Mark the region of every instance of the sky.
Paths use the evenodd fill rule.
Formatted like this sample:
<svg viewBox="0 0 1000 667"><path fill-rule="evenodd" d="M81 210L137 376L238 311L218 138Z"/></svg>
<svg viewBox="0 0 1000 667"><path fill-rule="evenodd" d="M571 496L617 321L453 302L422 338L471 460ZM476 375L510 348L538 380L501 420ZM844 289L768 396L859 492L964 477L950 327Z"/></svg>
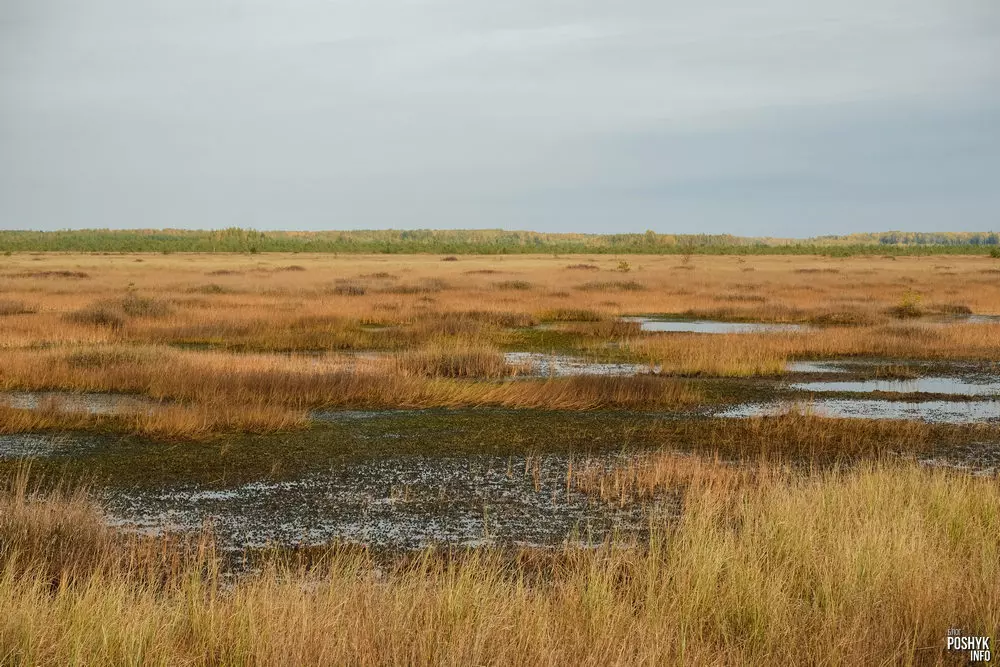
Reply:
<svg viewBox="0 0 1000 667"><path fill-rule="evenodd" d="M799 237L880 230L977 231L1000 229L1000 2L993 0L388 0L3 0L0 4L0 229L252 227L258 229L495 228L598 233L645 231Z"/></svg>

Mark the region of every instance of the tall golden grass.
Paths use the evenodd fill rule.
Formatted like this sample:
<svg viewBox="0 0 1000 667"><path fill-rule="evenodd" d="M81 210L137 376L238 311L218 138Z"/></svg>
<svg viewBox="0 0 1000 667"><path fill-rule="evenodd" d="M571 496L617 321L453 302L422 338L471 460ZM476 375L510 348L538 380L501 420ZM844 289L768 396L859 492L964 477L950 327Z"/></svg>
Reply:
<svg viewBox="0 0 1000 667"><path fill-rule="evenodd" d="M0 368L0 389L92 391L136 393L158 399L207 404L227 402L238 404L268 405L302 409L310 407L452 407L486 405L563 409L607 407L664 407L690 404L699 400L699 393L682 380L652 377L579 377L534 379L515 382L469 382L441 376L440 366L429 369L428 376L399 374L395 358L353 360L340 357L313 359L294 357L241 356L209 352L180 352L158 349L123 350L112 348L85 351L31 350L6 355L6 364ZM440 365L458 364L467 360L460 358L435 361ZM450 365L452 375L472 375ZM470 354L492 354L474 349Z"/></svg>
<svg viewBox="0 0 1000 667"><path fill-rule="evenodd" d="M1000 361L1000 323L971 323L948 325L922 324L861 327L833 327L798 333L763 333L718 335L680 334L665 336L632 337L623 341L623 349L636 359L661 366L664 372L678 375L731 377L762 375L780 375L790 360L847 357L873 357L915 359L975 359L991 362Z"/></svg>
<svg viewBox="0 0 1000 667"><path fill-rule="evenodd" d="M677 664L937 664L960 659L943 651L948 628L994 636L1000 624L1000 490L995 481L905 465L871 464L852 470L795 477L759 471L750 484L687 483L682 516L655 529L649 543L512 555L487 549L446 555L431 551L386 563L363 550L333 549L306 568L279 557L234 580L221 569L208 540L184 550L154 539L122 538L103 525L95 509L79 493L35 493L21 478L0 496L0 660L5 664L153 664L370 665Z"/></svg>
<svg viewBox="0 0 1000 667"><path fill-rule="evenodd" d="M616 288L622 282L614 257L574 258L595 268L585 274L567 269L567 259L541 256L507 257L470 257L448 264L426 256L269 256L265 259L215 255L142 257L53 254L5 258L4 300L26 303L39 312L5 316L5 336L29 331L48 341L71 340L89 330L66 316L93 306L108 306L125 319L121 336L153 342L222 338L242 332L242 344L266 350L295 345L300 349L345 337L341 344L365 343L365 337L348 325L353 322L406 325L463 312L498 313L509 326L517 317L523 326L534 318L606 318L627 313L678 313L730 319L869 325L894 321L893 311L902 303L918 303L920 312L932 316L965 312L1000 313L1000 288L994 260L983 257L952 257L947 271L936 269L932 258L881 258L757 257L696 257L687 271L675 271L676 258L633 256L629 282L646 288L630 291ZM86 279L33 276L86 273ZM362 288L338 292L334 287L347 284ZM531 289L506 289L511 283L531 285ZM579 289L604 284L610 289Z"/></svg>
<svg viewBox="0 0 1000 667"><path fill-rule="evenodd" d="M978 440L986 441L999 435L996 427L980 424L966 425L933 424L911 420L866 420L817 416L794 407L784 414L742 418L665 420L657 423L651 430L650 439L664 447L706 452L733 459L752 460L762 457L766 459L790 459L820 462L838 460L874 459L898 452L919 453L930 451L935 447Z"/></svg>
<svg viewBox="0 0 1000 667"><path fill-rule="evenodd" d="M636 453L612 466L587 460L577 462L569 474L569 484L578 489L618 503L649 499L669 490L694 484L732 486L754 482L761 473L776 479L787 479L794 469L796 475L830 467L856 465L862 461L874 461L932 453L952 445L995 441L1000 434L994 426L930 424L916 421L864 420L823 417L793 410L781 415L732 419L686 419L661 422L644 434L644 441L658 444L661 450Z"/></svg>
<svg viewBox="0 0 1000 667"><path fill-rule="evenodd" d="M148 409L129 409L109 414L95 414L63 408L56 402L38 409L19 409L0 404L0 434L67 430L120 432L154 437L162 439L173 438L195 439L210 437L219 433L266 433L303 428L310 424L304 412L257 404L210 403L189 406L177 405L154 406Z"/></svg>
<svg viewBox="0 0 1000 667"><path fill-rule="evenodd" d="M2 354L7 362L0 367L0 390L60 390L74 392L125 392L149 397L165 403L109 415L74 414L54 404L49 410L31 411L0 407L0 433L51 428L87 428L120 430L151 435L200 436L222 431L268 431L305 426L309 408L405 408L490 406L566 410L612 408L633 409L674 408L692 405L702 399L699 391L681 380L648 376L540 378L511 381L462 379L489 363L496 374L512 372L497 352L466 347L456 353L419 351L394 357L359 359L341 356L310 358L258 355L243 356L214 352L182 352L159 348L99 347L9 351Z"/></svg>
<svg viewBox="0 0 1000 667"><path fill-rule="evenodd" d="M259 259L224 256L144 256L139 264L127 256L55 255L17 255L6 260L0 348L111 343L162 345L211 345L235 351L372 350L408 351L448 347L459 337L473 346L557 345L568 351L607 355L609 342L623 354L661 364L666 372L688 375L770 375L780 373L786 360L832 356L871 356L999 360L1000 324L928 324L928 320L963 312L1000 313L1000 287L991 258L949 257L948 271L937 270L930 259L779 257L697 257L690 264L691 270L676 271L671 257L633 257L631 277L645 290L593 289L593 285L616 285L621 275L613 258L575 258L576 263L596 267L586 274L568 269L567 258L531 257L471 257L449 264L425 257L380 257L278 256ZM629 313L684 313L698 317L814 323L815 330L794 334L767 333L721 336L644 334L614 318ZM556 332L528 336L523 330L540 322L556 322ZM901 304L918 304L918 318L899 319L893 314ZM508 283L529 284L531 289L506 289ZM359 289L336 290L347 283Z"/></svg>
<svg viewBox="0 0 1000 667"><path fill-rule="evenodd" d="M301 423L304 410L321 407L424 407L495 406L567 409L612 408L645 409L693 405L700 397L693 386L661 379L530 379L502 381L523 371L505 364L500 351L522 349L631 360L659 367L663 375L717 377L777 376L790 360L852 356L1000 361L1000 323L932 323L933 317L966 310L1000 314L1000 287L991 258L950 256L947 272L918 258L696 257L676 271L676 258L633 256L626 282L614 257L465 257L453 263L427 257L236 256L70 255L16 255L5 259L2 301L7 304L0 325L0 388L130 392L178 403L132 419L141 432L209 431L219 428L284 428ZM815 323L805 332L716 335L649 333L616 318L622 314L659 312ZM901 303L916 304L925 316L897 319L892 310ZM586 272L566 268L578 265L592 266Z"/></svg>

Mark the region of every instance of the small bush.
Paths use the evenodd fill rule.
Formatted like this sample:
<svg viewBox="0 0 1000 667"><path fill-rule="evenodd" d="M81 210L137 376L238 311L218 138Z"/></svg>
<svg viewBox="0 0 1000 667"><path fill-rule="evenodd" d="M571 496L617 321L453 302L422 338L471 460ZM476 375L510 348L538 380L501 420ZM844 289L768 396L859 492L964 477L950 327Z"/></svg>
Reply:
<svg viewBox="0 0 1000 667"><path fill-rule="evenodd" d="M26 272L14 274L14 277L47 278L57 278L84 279L91 277L87 273L79 271L56 270L54 271Z"/></svg>
<svg viewBox="0 0 1000 667"><path fill-rule="evenodd" d="M458 261L457 257L453 255L451 255L443 257L441 261L448 262L453 262Z"/></svg>
<svg viewBox="0 0 1000 667"><path fill-rule="evenodd" d="M442 291L450 287L445 281L433 278L424 280L417 284L405 284L389 286L380 291L391 294L424 294L438 292Z"/></svg>
<svg viewBox="0 0 1000 667"><path fill-rule="evenodd" d="M877 315L867 311L855 310L835 310L821 313L810 318L811 323L822 326L868 326L876 324L880 321L884 321L884 316Z"/></svg>
<svg viewBox="0 0 1000 667"><path fill-rule="evenodd" d="M399 367L403 372L429 377L466 378L494 378L508 376L513 370L506 362L503 355L496 349L483 346L457 347L453 348L437 346L432 346L425 349L405 353L396 358Z"/></svg>
<svg viewBox="0 0 1000 667"><path fill-rule="evenodd" d="M69 321L80 324L108 327L115 330L119 330L123 328L127 319L121 310L108 303L98 303L70 313L66 316Z"/></svg>
<svg viewBox="0 0 1000 667"><path fill-rule="evenodd" d="M121 329L129 318L140 317L160 317L171 313L168 305L155 299L133 294L129 294L123 298L115 300L104 300L93 303L84 308L68 314L67 319L75 323L109 327L113 329Z"/></svg>
<svg viewBox="0 0 1000 667"><path fill-rule="evenodd" d="M359 284L347 282L338 282L332 290L332 293L341 296L362 296L366 294L366 288Z"/></svg>
<svg viewBox="0 0 1000 667"><path fill-rule="evenodd" d="M631 265L626 260L621 260L618 265L616 270L623 273L631 272Z"/></svg>
<svg viewBox="0 0 1000 667"><path fill-rule="evenodd" d="M519 290L524 291L532 289L533 286L530 282L518 280L511 280L509 281L504 281L493 283L493 288L501 290Z"/></svg>
<svg viewBox="0 0 1000 667"><path fill-rule="evenodd" d="M586 309L565 309L561 308L543 312L540 316L540 319L547 321L591 322L597 322L605 319L601 314L595 311Z"/></svg>
<svg viewBox="0 0 1000 667"><path fill-rule="evenodd" d="M576 288L585 291L643 291L647 289L644 284L634 281L611 281L609 282L589 282L581 285Z"/></svg>
<svg viewBox="0 0 1000 667"><path fill-rule="evenodd" d="M901 298L899 304L889 309L890 314L900 319L915 318L923 316L925 311L920 307L921 295L909 289Z"/></svg>
<svg viewBox="0 0 1000 667"><path fill-rule="evenodd" d="M37 312L37 309L26 304L22 301L10 300L0 300L0 316L16 315L23 314L31 314Z"/></svg>
<svg viewBox="0 0 1000 667"><path fill-rule="evenodd" d="M165 303L156 299L133 294L129 294L119 302L122 310L128 317L161 317L170 314L170 307Z"/></svg>
<svg viewBox="0 0 1000 667"><path fill-rule="evenodd" d="M595 271L599 270L599 266L594 264L580 263L566 266L566 270L580 270Z"/></svg>
<svg viewBox="0 0 1000 667"><path fill-rule="evenodd" d="M186 292L193 293L199 293L212 295L213 294L218 294L231 293L232 290L219 284L211 283L205 285L189 288Z"/></svg>

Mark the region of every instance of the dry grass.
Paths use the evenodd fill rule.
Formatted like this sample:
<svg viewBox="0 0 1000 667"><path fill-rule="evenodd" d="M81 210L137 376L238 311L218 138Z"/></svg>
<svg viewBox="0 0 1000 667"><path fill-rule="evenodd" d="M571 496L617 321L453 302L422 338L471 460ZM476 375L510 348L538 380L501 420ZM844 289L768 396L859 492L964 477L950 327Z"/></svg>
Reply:
<svg viewBox="0 0 1000 667"><path fill-rule="evenodd" d="M680 516L651 518L650 542L558 551L427 553L389 561L357 549L333 549L308 565L277 557L238 579L224 576L208 536L185 541L127 537L110 530L82 491L35 489L23 472L0 491L0 664L707 664L933 664L955 660L941 651L949 627L990 635L1000 626L1000 488L996 481L884 461L892 452L925 452L943 444L994 437L989 428L830 419L794 412L770 418L654 421L647 435L665 448L608 469L584 462L568 473L567 484L609 502L643 502L666 495L680 501ZM155 404L99 416L75 412L56 401L32 412L0 405L0 433L78 429L125 431L166 438L202 438L222 431L261 432L304 427L309 408L473 406L583 410L602 408L646 410L693 406L705 397L685 380L658 376L514 379L500 352L512 340L537 340L576 353L629 358L660 365L667 374L722 377L781 374L788 360L853 356L1000 361L1000 324L933 323L936 316L1000 312L1000 286L989 258L949 257L948 271L935 271L921 258L709 257L630 257L625 268L613 257L393 257L146 255L57 255L5 257L0 344L0 389L124 392L151 398ZM622 314L659 313L814 324L804 332L727 335L651 334L616 319ZM820 472L788 467L788 458L835 464ZM889 362L876 375L897 378L911 371ZM177 344L220 346L223 350L176 349Z"/></svg>
<svg viewBox="0 0 1000 667"><path fill-rule="evenodd" d="M260 355L239 356L212 352L181 352L150 348L127 351L112 348L83 351L32 350L9 356L9 363L0 368L0 389L109 392L118 391L191 404L273 405L299 409L314 407L451 407L485 405L550 407L556 409L584 409L594 407L618 407L688 405L700 399L698 393L681 380L650 377L586 377L527 380L516 382L470 382L441 377L410 377L399 373L397 364L411 362L390 357L369 359L340 356L313 358ZM440 365L430 368L431 375L442 375L440 366L455 369L465 358L445 355L431 359ZM469 349L469 355L485 355L489 364L497 361L490 350Z"/></svg>
<svg viewBox="0 0 1000 667"><path fill-rule="evenodd" d="M935 425L919 421L865 420L817 416L794 408L785 414L761 417L667 421L659 424L656 433L662 446L707 452L726 457L745 460L770 459L789 459L814 462L879 458L895 452L920 453L945 444L996 437L996 431L984 425Z"/></svg>
<svg viewBox="0 0 1000 667"><path fill-rule="evenodd" d="M158 406L148 409L131 409L109 414L95 414L67 409L56 402L33 410L13 408L0 404L0 434L42 431L110 431L136 434L163 439L196 439L208 437L221 432L260 433L288 430L308 426L305 412L258 404L232 404L224 402L215 402L190 406L172 405Z"/></svg>
<svg viewBox="0 0 1000 667"><path fill-rule="evenodd" d="M934 664L958 658L943 652L946 630L958 626L970 634L993 634L1000 625L1000 551L994 538L1000 528L1000 489L994 481L905 466L874 466L796 479L760 471L749 484L686 484L683 516L671 527L656 528L650 544L542 554L525 551L514 558L488 550L443 557L432 552L380 565L365 551L334 549L308 570L277 560L233 582L223 578L208 542L199 549L172 549L164 542L123 539L111 533L83 497L73 493L37 494L21 480L6 490L0 504L0 655L4 664L244 664L277 665L346 664L396 665L653 664ZM702 475L694 464L678 475L689 481Z"/></svg>
<svg viewBox="0 0 1000 667"><path fill-rule="evenodd" d="M985 271L989 258L949 258L950 275L929 272L921 259L778 257L695 257L688 263L695 271L673 272L671 258L632 256L626 281L615 258L465 257L455 264L427 256L385 257L152 255L142 257L81 255L16 255L9 258L3 303L8 305L0 333L0 387L130 392L184 403L189 414L208 413L224 401L231 411L271 410L266 422L286 424L310 407L355 406L404 407L496 405L568 408L689 405L697 398L689 386L645 380L523 381L509 387L496 381L518 371L503 364L498 351L513 348L621 358L660 367L665 375L729 377L782 374L789 360L869 356L904 359L971 359L1000 361L1000 323L935 323L922 316L899 322L886 313L900 304L918 304L927 313L1000 312L1000 282ZM656 312L822 324L803 332L717 335L647 333L617 319L622 314ZM100 361L93 354L133 354L143 355L142 360ZM319 352L321 356L282 360L268 352ZM379 352L380 362L337 353ZM177 346L218 348L217 352L177 351ZM229 416L219 423L253 423Z"/></svg>
<svg viewBox="0 0 1000 667"><path fill-rule="evenodd" d="M605 501L621 505L650 500L671 493L686 493L693 489L703 491L714 487L732 493L739 487L752 483L759 473L759 469L724 463L719 457L710 458L668 450L629 458L626 462L608 467L601 463L584 461L571 468L568 474L568 483L571 487ZM760 470L772 475L776 473L770 468L763 466Z"/></svg>
<svg viewBox="0 0 1000 667"><path fill-rule="evenodd" d="M102 428L149 434L195 437L221 431L254 431L280 430L303 426L307 408L406 408L491 406L567 410L610 408L635 409L673 408L691 405L701 400L701 394L681 380L653 377L586 377L527 379L515 382L482 380L483 374L508 375L524 369L510 368L494 350L471 348L417 351L393 357L357 358L352 356L292 357L277 355L236 355L214 352L183 352L153 347L127 348L113 346L59 350L24 350L6 353L7 363L0 368L0 389L14 390L129 393L169 403L120 414L89 416L51 406L48 411L0 410L0 432L65 428ZM461 379L475 371L477 381Z"/></svg>
<svg viewBox="0 0 1000 667"><path fill-rule="evenodd" d="M895 456L924 454L951 444L997 440L998 433L995 427L982 425L935 425L914 421L871 421L821 417L794 410L782 415L734 419L680 420L659 423L646 437L664 447L661 451L635 455L611 467L585 460L572 469L571 482L574 487L607 500L622 503L648 499L670 490L691 486L736 488L759 483L761 473L776 479L792 479L791 466L802 472L802 463L812 466L856 465L860 461L886 460Z"/></svg>
<svg viewBox="0 0 1000 667"><path fill-rule="evenodd" d="M481 345L462 343L447 345L432 345L417 350L400 353L396 357L397 368L401 373L427 377L466 378L500 378L515 374L517 370L506 363L503 355L497 348Z"/></svg>
<svg viewBox="0 0 1000 667"><path fill-rule="evenodd" d="M975 359L1000 362L1000 324L977 323L948 325L924 324L905 325L901 324L864 327L833 327L804 332L786 333L780 332L713 335L683 334L629 338L623 342L623 349L638 360L661 366L664 372L679 375L701 375L725 377L782 374L789 361L799 359L824 359L842 357L874 357L908 359Z"/></svg>
<svg viewBox="0 0 1000 667"><path fill-rule="evenodd" d="M422 324L464 313L501 313L505 316L494 321L484 321L476 334L484 344L498 344L506 326L530 326L540 320L610 320L625 313L686 313L695 317L813 323L821 329L802 334L797 354L824 354L832 338L844 338L857 354L873 354L887 346L879 342L900 307L920 315L896 327L922 325L928 318L963 313L1000 313L1000 281L984 271L990 268L990 258L954 257L950 276L927 270L926 261L910 257L892 261L876 258L754 257L738 262L733 257L692 257L696 271L672 272L669 257L631 257L630 280L621 280L615 259L579 257L570 267L587 266L587 278L581 282L581 271L568 270L565 258L517 257L463 257L462 262L443 263L434 257L148 255L136 264L128 256L44 255L11 257L4 301L30 303L33 317L10 317L0 333L0 347L120 340L155 344L219 344L235 351L408 349L428 343L435 334ZM902 346L899 351L977 357L984 346L966 344L968 325L937 325L936 345ZM395 327L393 332L364 331L363 323ZM702 342L719 350L730 348L730 341L715 339ZM88 280L45 279L86 273ZM719 364L706 364L706 374Z"/></svg>
<svg viewBox="0 0 1000 667"><path fill-rule="evenodd" d="M0 299L0 316L18 315L31 314L37 312L37 310L23 301L17 300Z"/></svg>

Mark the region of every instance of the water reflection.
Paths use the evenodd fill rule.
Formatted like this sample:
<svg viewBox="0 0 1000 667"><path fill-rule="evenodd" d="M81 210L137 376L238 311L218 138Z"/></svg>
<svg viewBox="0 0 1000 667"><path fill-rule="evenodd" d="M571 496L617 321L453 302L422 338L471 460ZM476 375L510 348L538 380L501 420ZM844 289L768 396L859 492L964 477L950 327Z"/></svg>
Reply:
<svg viewBox="0 0 1000 667"><path fill-rule="evenodd" d="M769 323L735 322L708 320L686 320L636 316L638 317L622 317L622 321L639 322L642 330L652 332L686 332L712 334L754 333L781 332L796 332L808 330L807 326L798 324L784 323Z"/></svg>

